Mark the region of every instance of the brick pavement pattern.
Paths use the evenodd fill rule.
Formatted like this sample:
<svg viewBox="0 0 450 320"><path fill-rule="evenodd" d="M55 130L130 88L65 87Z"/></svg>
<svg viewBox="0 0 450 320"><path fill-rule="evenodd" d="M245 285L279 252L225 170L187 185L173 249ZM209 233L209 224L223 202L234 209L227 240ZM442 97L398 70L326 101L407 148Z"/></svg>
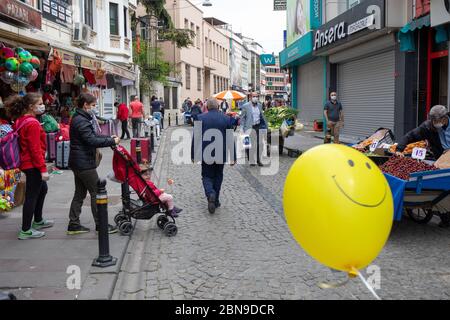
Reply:
<svg viewBox="0 0 450 320"><path fill-rule="evenodd" d="M322 289L317 285L322 282L339 282L345 280L346 275L332 271L313 260L299 247L290 234L282 213L282 193L284 180L294 159L283 156L280 160L280 172L274 176L261 176L258 169L241 165L231 168L226 166L221 208L213 215L208 214L206 200L203 193L199 165L174 165L170 158L170 151L174 144L170 139L173 129L169 129L163 136L155 169L162 183L158 185L174 195L176 205L185 209L177 221L179 232L175 238L167 238L157 227L154 219L150 221L138 221L123 264L113 299L231 299L374 299L357 278L344 287L333 289ZM450 299L450 293L450 230L438 228L434 219L428 226L417 225L406 218L401 222L395 225L390 240L380 256L374 263L381 268L381 288L377 293L384 299ZM168 178L175 179L175 186L169 188L165 182ZM317 139L312 144L321 142ZM305 137L311 143L311 138Z"/></svg>

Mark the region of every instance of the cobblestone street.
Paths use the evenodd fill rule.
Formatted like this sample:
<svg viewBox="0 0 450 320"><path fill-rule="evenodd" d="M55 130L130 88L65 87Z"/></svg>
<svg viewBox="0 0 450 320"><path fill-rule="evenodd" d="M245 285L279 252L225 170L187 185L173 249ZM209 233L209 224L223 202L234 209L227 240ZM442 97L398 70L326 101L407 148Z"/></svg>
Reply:
<svg viewBox="0 0 450 320"><path fill-rule="evenodd" d="M213 216L208 213L206 200L203 193L199 165L175 165L170 161L172 129L166 131L162 139L155 166L155 172L162 182L158 185L174 195L176 204L185 210L177 221L179 231L176 237L168 238L157 228L154 218L150 221L138 221L122 266L113 299L373 299L367 290L357 278L344 287L333 289L321 289L317 284L346 280L343 274L333 272L310 258L294 241L285 222L282 210L282 189L288 170L295 159L284 156L280 159L280 172L274 176L259 176L259 169L241 165L226 168L222 198L222 206ZM448 299L450 295L450 258L447 253L450 247L450 230L438 228L435 219L427 226L417 225L406 218L394 226L389 242L378 259L374 263L381 269L381 288L377 293L384 299ZM167 187L167 178L175 179L175 186ZM305 136L305 143L312 141L310 137ZM312 144L321 142L316 138Z"/></svg>

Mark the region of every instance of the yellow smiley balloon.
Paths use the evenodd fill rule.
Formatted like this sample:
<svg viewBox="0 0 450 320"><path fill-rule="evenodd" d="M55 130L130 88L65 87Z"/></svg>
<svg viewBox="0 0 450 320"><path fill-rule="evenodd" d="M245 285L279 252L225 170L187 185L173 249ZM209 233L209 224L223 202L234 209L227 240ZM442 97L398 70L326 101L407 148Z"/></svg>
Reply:
<svg viewBox="0 0 450 320"><path fill-rule="evenodd" d="M328 144L316 147L308 151L297 160L291 168L285 183L283 203L286 219L291 232L296 240L308 254L323 264L334 269L351 273L366 267L377 257L383 248L389 236L394 216L394 207L391 191L386 179L378 167L368 157L353 149L345 146Z"/></svg>

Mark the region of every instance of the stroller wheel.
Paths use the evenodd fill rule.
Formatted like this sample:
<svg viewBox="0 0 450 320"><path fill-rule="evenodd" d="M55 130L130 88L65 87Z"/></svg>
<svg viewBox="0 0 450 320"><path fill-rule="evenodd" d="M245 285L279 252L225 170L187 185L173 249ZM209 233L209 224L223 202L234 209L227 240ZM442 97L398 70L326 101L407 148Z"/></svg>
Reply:
<svg viewBox="0 0 450 320"><path fill-rule="evenodd" d="M168 237L172 237L176 236L178 230L177 226L173 223L171 222L167 222L164 228L164 232Z"/></svg>
<svg viewBox="0 0 450 320"><path fill-rule="evenodd" d="M121 234L121 235L126 236L130 236L133 230L133 226L131 222L127 221L123 221L119 226L119 230Z"/></svg>
<svg viewBox="0 0 450 320"><path fill-rule="evenodd" d="M164 230L165 225L169 222L168 217L167 219L166 215L160 215L157 220L157 226L162 230Z"/></svg>
<svg viewBox="0 0 450 320"><path fill-rule="evenodd" d="M125 214L121 213L117 214L114 218L114 223L115 221L116 225L120 225L121 222L124 221L128 220L128 218Z"/></svg>

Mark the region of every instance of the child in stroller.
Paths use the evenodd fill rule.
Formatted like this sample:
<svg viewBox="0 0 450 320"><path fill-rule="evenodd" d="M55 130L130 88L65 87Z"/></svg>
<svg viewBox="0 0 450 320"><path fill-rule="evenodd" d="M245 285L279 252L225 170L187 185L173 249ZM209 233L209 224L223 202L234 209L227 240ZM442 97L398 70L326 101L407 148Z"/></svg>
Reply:
<svg viewBox="0 0 450 320"><path fill-rule="evenodd" d="M174 200L172 195L167 193L166 193L164 189L158 189L151 180L150 167L146 164L141 164L140 166L141 172L141 176L143 177L147 184L153 192L158 197L161 202L167 206L169 214L173 217L176 218L178 217L180 212L183 210L174 206Z"/></svg>
<svg viewBox="0 0 450 320"><path fill-rule="evenodd" d="M157 221L158 227L163 230L167 236L171 237L177 235L177 227L175 223L175 218L181 210L173 206L173 197L160 191L154 185L148 178L147 180L142 176L149 178L149 168L141 168L133 159L127 150L121 146L113 148L114 152L113 163L113 174L108 175L109 179L122 184L122 199L123 209L115 216L114 220L118 226L118 228L122 235L131 235L134 227L130 219L145 220L149 220L154 216L159 214ZM139 198L138 200L131 199L130 187L135 191Z"/></svg>

